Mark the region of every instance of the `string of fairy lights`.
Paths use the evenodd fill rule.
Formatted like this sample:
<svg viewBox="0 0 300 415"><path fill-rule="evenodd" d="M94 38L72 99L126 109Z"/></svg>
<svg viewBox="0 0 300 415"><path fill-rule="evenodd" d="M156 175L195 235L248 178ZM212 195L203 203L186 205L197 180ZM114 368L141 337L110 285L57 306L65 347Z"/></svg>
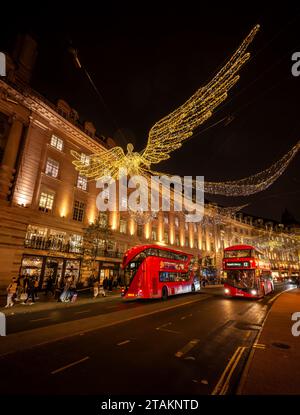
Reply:
<svg viewBox="0 0 300 415"><path fill-rule="evenodd" d="M95 154L89 156L89 164L82 160L82 155L75 151L70 151L74 158L73 163L78 171L83 175L90 179L98 179L104 176L110 176L117 180L120 169L126 169L129 176L136 175L141 175L148 176L152 174L151 166L169 158L171 152L181 147L184 141L192 135L194 130L212 116L214 110L225 100L230 89L236 84L239 79L238 73L242 67L250 59L250 53L246 52L248 47L253 40L259 29L259 25L256 25L250 32L229 60L207 84L199 88L194 95L189 98L184 104L168 115L156 123L151 129L149 133L147 145L145 149L139 153L133 151L133 146L130 142L127 146L127 153L126 155L121 147L115 147L110 150L102 150Z"/></svg>

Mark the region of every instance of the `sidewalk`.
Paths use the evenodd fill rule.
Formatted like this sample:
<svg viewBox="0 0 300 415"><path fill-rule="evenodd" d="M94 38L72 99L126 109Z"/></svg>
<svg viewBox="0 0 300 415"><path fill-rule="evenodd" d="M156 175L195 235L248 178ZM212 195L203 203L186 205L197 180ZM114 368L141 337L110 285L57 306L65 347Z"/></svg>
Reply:
<svg viewBox="0 0 300 415"><path fill-rule="evenodd" d="M277 298L272 306L265 323L255 345L251 351L249 360L244 372L238 393L244 395L263 395L286 394L300 394L300 336L296 337L292 335L292 325L297 322L291 320L292 313L300 312L300 289L294 289L281 295ZM300 334L300 326L296 329Z"/></svg>
<svg viewBox="0 0 300 415"><path fill-rule="evenodd" d="M46 297L43 293L39 293L39 299L34 302L31 306L29 302L25 304L21 304L21 302L15 302L15 305L13 307L5 308L4 305L0 307L0 311L6 315L27 313L30 312L35 312L49 310L53 310L72 306L77 305L75 306L93 303L105 300L114 297L120 297L121 293L121 289L116 289L111 292L106 291L106 296L104 297L101 295L94 299L92 296L92 291L78 292L78 296L75 303L70 302L64 303L58 301L52 297ZM3 300L0 304L5 304ZM5 300L6 303L6 297Z"/></svg>

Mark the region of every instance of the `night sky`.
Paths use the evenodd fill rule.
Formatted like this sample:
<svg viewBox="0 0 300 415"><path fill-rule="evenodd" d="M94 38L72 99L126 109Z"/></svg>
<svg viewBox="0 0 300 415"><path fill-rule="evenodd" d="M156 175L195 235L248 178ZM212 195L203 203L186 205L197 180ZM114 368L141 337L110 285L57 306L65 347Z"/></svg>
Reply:
<svg viewBox="0 0 300 415"><path fill-rule="evenodd" d="M203 175L207 180L222 181L241 178L266 168L291 148L300 138L300 77L293 77L291 71L293 52L300 51L300 7L289 6L284 10L253 8L230 9L200 10L196 12L182 3L180 9L168 12L150 8L138 14L119 10L88 11L69 16L49 13L44 9L43 13L17 16L11 21L4 22L0 30L0 50L11 50L16 34L22 32L30 32L38 42L38 57L32 83L33 87L52 101L62 98L78 111L82 120L92 120L96 126L98 134L114 137L124 148L130 140L138 151L146 145L148 131L155 122L179 106L203 84L205 84L231 54L256 23L261 24L261 29L251 46L252 58L241 71L241 81L229 92L229 97L207 122L202 125L182 148L173 153L171 159L156 166L157 170L183 175ZM207 198L228 206L250 203L243 211L255 215L279 220L285 207L300 221L300 154L298 154L282 177L266 191L247 198ZM82 71L77 68L68 49L72 44L79 52L80 60L92 77L101 94L103 102L96 93ZM217 121L232 115L234 119L226 126L224 121L214 126Z"/></svg>

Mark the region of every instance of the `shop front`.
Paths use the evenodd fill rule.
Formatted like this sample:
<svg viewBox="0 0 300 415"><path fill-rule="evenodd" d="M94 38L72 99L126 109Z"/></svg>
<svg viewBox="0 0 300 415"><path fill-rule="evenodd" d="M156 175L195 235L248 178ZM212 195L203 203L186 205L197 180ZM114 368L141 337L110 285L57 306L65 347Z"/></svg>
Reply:
<svg viewBox="0 0 300 415"><path fill-rule="evenodd" d="M80 260L67 258L47 256L42 256L30 255L24 254L22 260L20 271L20 275L28 275L33 276L38 279L40 289L45 289L47 282L48 278L51 277L55 286L58 287L62 286L64 281L65 277L72 277L75 284L79 283L80 275Z"/></svg>
<svg viewBox="0 0 300 415"><path fill-rule="evenodd" d="M101 261L99 261L99 276L100 284L102 284L104 279L107 278L108 280L111 279L114 281L120 282L120 263Z"/></svg>

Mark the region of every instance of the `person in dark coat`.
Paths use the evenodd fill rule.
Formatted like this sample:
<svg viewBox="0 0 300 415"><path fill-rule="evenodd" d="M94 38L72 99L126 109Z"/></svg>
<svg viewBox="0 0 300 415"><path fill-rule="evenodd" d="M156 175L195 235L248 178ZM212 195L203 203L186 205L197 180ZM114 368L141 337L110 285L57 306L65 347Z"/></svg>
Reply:
<svg viewBox="0 0 300 415"><path fill-rule="evenodd" d="M26 302L30 299L28 298L31 297L32 303L35 303L35 279L32 277L28 277L27 282L27 290L28 296Z"/></svg>
<svg viewBox="0 0 300 415"><path fill-rule="evenodd" d="M111 293L112 289L113 280L111 276L108 281L108 289Z"/></svg>
<svg viewBox="0 0 300 415"><path fill-rule="evenodd" d="M49 276L46 283L45 295L47 296L50 291L53 297L54 294L54 290L53 279L52 275L49 275Z"/></svg>
<svg viewBox="0 0 300 415"><path fill-rule="evenodd" d="M103 281L103 288L105 291L108 287L108 280L106 276Z"/></svg>

